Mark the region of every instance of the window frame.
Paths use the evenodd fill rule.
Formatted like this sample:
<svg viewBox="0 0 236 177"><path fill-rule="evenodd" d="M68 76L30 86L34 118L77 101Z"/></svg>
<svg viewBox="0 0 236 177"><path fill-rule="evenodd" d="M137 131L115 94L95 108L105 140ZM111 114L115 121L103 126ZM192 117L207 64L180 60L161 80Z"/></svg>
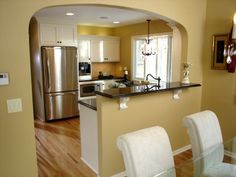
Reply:
<svg viewBox="0 0 236 177"><path fill-rule="evenodd" d="M167 57L167 82L171 82L172 78L172 57L173 41L173 33L171 32L168 32L164 33L158 33L152 34L151 33L150 38L160 36L168 36L168 48L171 50L168 50ZM144 77L142 78L137 78L135 77L136 71L136 62L135 58L136 46L136 40L142 40L146 38L148 36L144 35L136 35L131 37L131 64L132 76L132 80L141 80L145 79L146 67L146 62L144 62Z"/></svg>

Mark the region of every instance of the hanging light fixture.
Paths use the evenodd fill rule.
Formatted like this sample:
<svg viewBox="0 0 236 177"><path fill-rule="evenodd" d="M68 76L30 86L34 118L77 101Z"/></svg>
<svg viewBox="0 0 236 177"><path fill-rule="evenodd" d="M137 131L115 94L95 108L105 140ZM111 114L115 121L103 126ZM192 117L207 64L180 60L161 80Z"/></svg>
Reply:
<svg viewBox="0 0 236 177"><path fill-rule="evenodd" d="M236 55L235 43L236 37L236 12L234 15L234 21L233 19L234 23L232 29L229 36L229 44L227 45L225 45L224 50L224 56L228 58L226 58L226 63L229 64L232 62L232 58L231 57L235 55Z"/></svg>
<svg viewBox="0 0 236 177"><path fill-rule="evenodd" d="M148 32L147 37L145 41L144 45L142 49L142 54L145 56L155 55L157 53L154 51L153 50L150 43L152 39L151 40L149 36L150 34L150 21L152 20L148 19L146 20L148 24Z"/></svg>

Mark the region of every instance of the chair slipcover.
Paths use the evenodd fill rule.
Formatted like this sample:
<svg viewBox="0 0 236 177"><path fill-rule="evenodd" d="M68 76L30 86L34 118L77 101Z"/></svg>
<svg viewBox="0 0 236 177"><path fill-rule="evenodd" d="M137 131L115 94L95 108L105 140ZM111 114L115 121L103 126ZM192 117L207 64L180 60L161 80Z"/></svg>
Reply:
<svg viewBox="0 0 236 177"><path fill-rule="evenodd" d="M117 139L117 143L118 147L122 152L125 165L126 171L128 177L151 177L157 174L174 167L174 163L172 153L172 151L168 136L164 128L157 126L148 128L129 133L122 135ZM167 176L175 177L175 171L173 170Z"/></svg>
<svg viewBox="0 0 236 177"><path fill-rule="evenodd" d="M231 164L223 163L224 149L222 135L219 123L216 114L211 111L207 110L186 116L183 120L184 124L187 128L191 143L194 163L194 176L197 177L201 176L210 177L227 177L236 176L236 166ZM200 157L205 157L200 160L195 160ZM219 148L213 148L217 146Z"/></svg>

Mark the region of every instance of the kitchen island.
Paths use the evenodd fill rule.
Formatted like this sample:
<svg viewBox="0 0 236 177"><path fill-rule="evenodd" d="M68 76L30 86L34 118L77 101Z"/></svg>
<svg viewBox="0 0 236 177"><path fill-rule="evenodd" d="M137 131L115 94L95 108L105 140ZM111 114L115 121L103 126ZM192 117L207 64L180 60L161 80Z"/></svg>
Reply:
<svg viewBox="0 0 236 177"><path fill-rule="evenodd" d="M178 150L175 152L180 152L187 149L189 144L188 135L182 125L182 118L186 115L199 111L201 109L200 105L201 99L200 98L201 89L200 84L192 84L170 83L169 84L161 83L159 88L156 84L142 85L136 85L124 88L115 88L96 92L96 112L92 107L92 102L83 100L80 101L81 113L81 143L82 151L81 155L83 160L87 157L83 151L84 147L88 156L97 157L97 172L98 176L102 177L125 176L124 166L122 154L118 149L116 143L117 137L125 133L157 125L161 126L165 128L169 136L173 150ZM120 109L120 101L128 97L129 99L127 109ZM179 99L173 99L172 94L178 90L182 90ZM87 143L85 147L83 144L86 137L85 133L87 130L87 134L91 134L90 128L92 129L93 138L87 137ZM94 168L89 161L87 159L87 163L93 170ZM83 127L85 121L92 126L88 128L89 125ZM92 143L92 146L87 144ZM88 122L92 119L91 123Z"/></svg>
<svg viewBox="0 0 236 177"><path fill-rule="evenodd" d="M80 128L81 148L81 160L85 163L97 174L98 174L98 141L97 116L96 99L87 99L85 100L81 100L79 101L80 111Z"/></svg>

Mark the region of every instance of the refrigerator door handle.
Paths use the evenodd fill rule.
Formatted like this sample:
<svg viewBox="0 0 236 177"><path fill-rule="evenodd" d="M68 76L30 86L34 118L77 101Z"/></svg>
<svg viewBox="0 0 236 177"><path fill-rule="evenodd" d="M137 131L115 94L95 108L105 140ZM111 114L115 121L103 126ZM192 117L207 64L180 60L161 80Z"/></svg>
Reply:
<svg viewBox="0 0 236 177"><path fill-rule="evenodd" d="M52 97L61 96L62 96L66 94L69 95L76 95L76 92L72 92L68 93L57 93L49 95Z"/></svg>
<svg viewBox="0 0 236 177"><path fill-rule="evenodd" d="M48 69L46 69L47 73L47 81L48 89L51 89L51 79L50 74L51 76L50 71L49 63L48 56L46 60L47 66L46 68Z"/></svg>
<svg viewBox="0 0 236 177"><path fill-rule="evenodd" d="M50 97L62 96L66 94L63 93L58 93L54 94L51 94Z"/></svg>

